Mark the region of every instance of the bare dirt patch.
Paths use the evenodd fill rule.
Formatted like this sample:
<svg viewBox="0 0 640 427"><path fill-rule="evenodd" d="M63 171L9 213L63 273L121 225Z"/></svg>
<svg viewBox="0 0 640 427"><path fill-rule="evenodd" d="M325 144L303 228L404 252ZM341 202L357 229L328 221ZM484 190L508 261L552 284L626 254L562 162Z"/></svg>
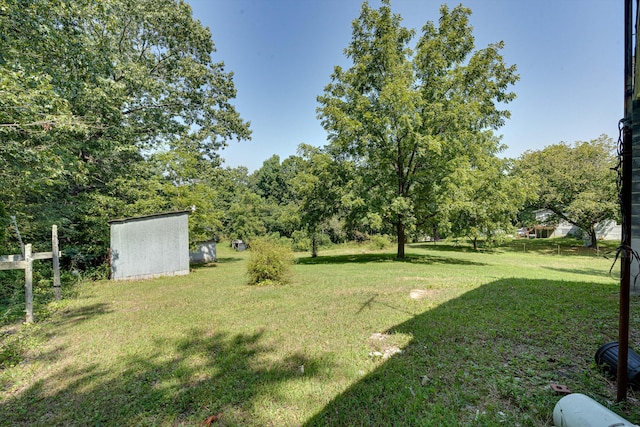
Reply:
<svg viewBox="0 0 640 427"><path fill-rule="evenodd" d="M432 289L412 289L409 294L410 298L417 300L418 300L429 298L433 298L438 294L438 290Z"/></svg>
<svg viewBox="0 0 640 427"><path fill-rule="evenodd" d="M402 350L396 345L391 342L391 338L389 335L381 333L373 333L369 338L369 343L372 349L368 356L375 358L379 357L385 359L402 352Z"/></svg>

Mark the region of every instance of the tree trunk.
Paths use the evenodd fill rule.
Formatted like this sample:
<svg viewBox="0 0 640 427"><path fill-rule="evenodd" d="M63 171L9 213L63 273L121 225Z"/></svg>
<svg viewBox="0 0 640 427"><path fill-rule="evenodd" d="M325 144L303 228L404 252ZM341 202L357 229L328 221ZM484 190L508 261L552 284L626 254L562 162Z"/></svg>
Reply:
<svg viewBox="0 0 640 427"><path fill-rule="evenodd" d="M405 244L405 227L403 223L401 222L397 222L396 224L398 244L397 249L397 258L401 259L405 257L405 252L404 248Z"/></svg>
<svg viewBox="0 0 640 427"><path fill-rule="evenodd" d="M473 248L476 252L478 249L478 241L477 237L474 237L473 240Z"/></svg>
<svg viewBox="0 0 640 427"><path fill-rule="evenodd" d="M317 233L315 232L314 231L311 235L311 247L312 255L311 253L312 258L313 258L317 257L318 253L317 248L318 250L318 244Z"/></svg>
<svg viewBox="0 0 640 427"><path fill-rule="evenodd" d="M590 240L590 244L589 246L594 249L598 249L597 233L593 227L591 227L588 233Z"/></svg>

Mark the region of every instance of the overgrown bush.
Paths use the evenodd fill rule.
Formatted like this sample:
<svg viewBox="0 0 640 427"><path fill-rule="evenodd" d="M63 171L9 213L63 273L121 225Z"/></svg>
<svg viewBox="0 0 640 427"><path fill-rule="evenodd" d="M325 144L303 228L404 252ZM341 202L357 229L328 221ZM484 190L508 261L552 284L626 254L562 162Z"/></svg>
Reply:
<svg viewBox="0 0 640 427"><path fill-rule="evenodd" d="M373 235L370 239L370 247L375 250L380 250L385 249L392 245L391 241L387 235Z"/></svg>
<svg viewBox="0 0 640 427"><path fill-rule="evenodd" d="M312 248L312 240L308 233L304 231L295 231L292 235L292 247L294 251L301 252L310 251ZM316 233L315 237L317 247L326 247L332 245L333 243L329 235L325 233Z"/></svg>
<svg viewBox="0 0 640 427"><path fill-rule="evenodd" d="M10 336L2 336L0 343L0 370L15 366L23 360L25 350L23 341L16 337Z"/></svg>
<svg viewBox="0 0 640 427"><path fill-rule="evenodd" d="M290 275L290 268L293 263L294 259L293 253L290 247L279 242L268 239L260 238L250 241L250 253L247 265L247 272L250 285L278 285L287 283Z"/></svg>
<svg viewBox="0 0 640 427"><path fill-rule="evenodd" d="M292 247L294 251L302 252L309 251L311 247L311 240L306 232L297 230L292 233Z"/></svg>
<svg viewBox="0 0 640 427"><path fill-rule="evenodd" d="M336 217L332 217L329 221L326 222L325 230L324 230L327 236L333 244L343 243L347 241L347 234L344 229L343 222Z"/></svg>
<svg viewBox="0 0 640 427"><path fill-rule="evenodd" d="M369 238L370 237L366 234L356 230L352 234L352 240L359 244L366 242Z"/></svg>
<svg viewBox="0 0 640 427"><path fill-rule="evenodd" d="M504 232L499 232L487 237L486 242L486 247L497 247L502 246L508 243L512 240L511 236Z"/></svg>

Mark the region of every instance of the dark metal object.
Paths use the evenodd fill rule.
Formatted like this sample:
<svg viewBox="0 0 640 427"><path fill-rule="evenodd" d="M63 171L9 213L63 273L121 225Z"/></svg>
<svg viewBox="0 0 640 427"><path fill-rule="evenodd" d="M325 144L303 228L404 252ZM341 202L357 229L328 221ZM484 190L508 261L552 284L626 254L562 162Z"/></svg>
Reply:
<svg viewBox="0 0 640 427"><path fill-rule="evenodd" d="M598 365L602 366L609 375L615 376L619 379L621 378L619 372L621 364L618 363L620 354L618 343L614 341L603 345L598 349L595 355L595 360ZM628 349L627 354L627 358L628 364L626 372L622 373L623 378L625 379L627 384L636 387L640 387L640 356L632 349Z"/></svg>
<svg viewBox="0 0 640 427"><path fill-rule="evenodd" d="M625 60L624 69L624 108L622 168L621 208L622 212L622 240L621 244L622 254L620 296L618 349L619 357L617 361L617 402L626 400L627 396L628 345L629 323L630 278L631 262L631 222L632 153L631 148L632 138L631 129L633 82L633 0L625 0L624 29L624 56Z"/></svg>
<svg viewBox="0 0 640 427"><path fill-rule="evenodd" d="M631 189L632 183L631 164L632 160L631 151L631 131L630 127L625 127L623 131L623 157L622 212L622 246L619 313L619 331L618 338L620 355L618 365L617 402L626 400L627 396L627 384L626 379L628 346L630 309L630 286L632 250L631 245Z"/></svg>

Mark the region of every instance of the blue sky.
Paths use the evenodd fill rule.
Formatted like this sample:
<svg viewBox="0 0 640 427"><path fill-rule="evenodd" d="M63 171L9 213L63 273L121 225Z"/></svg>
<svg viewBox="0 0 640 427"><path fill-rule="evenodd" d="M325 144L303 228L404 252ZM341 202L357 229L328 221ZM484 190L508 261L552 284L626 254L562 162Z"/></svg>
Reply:
<svg viewBox="0 0 640 427"><path fill-rule="evenodd" d="M503 39L506 47L502 52L507 64L516 64L521 79L513 88L519 98L508 105L513 117L497 133L503 135L502 142L509 147L501 155L515 158L527 150L537 150L554 143L593 139L604 133L615 139L617 135L617 124L623 113L623 2L610 0L468 0L461 2L472 10L471 20L478 49ZM321 147L326 144L326 133L316 117L317 98L329 82L334 65L350 66L343 52L351 39L351 22L358 17L362 2L358 0L186 0L192 5L194 17L210 28L217 51L213 60L225 62L227 70L233 71L237 96L233 103L243 118L250 121L253 133L251 141L233 142L221 153L227 167L246 166L251 171L259 168L264 160L276 154L283 160L294 153L301 142ZM391 0L392 10L403 17L403 25L419 32L426 21L438 21L440 4L458 5L461 1ZM370 6L379 7L379 0L370 0Z"/></svg>

